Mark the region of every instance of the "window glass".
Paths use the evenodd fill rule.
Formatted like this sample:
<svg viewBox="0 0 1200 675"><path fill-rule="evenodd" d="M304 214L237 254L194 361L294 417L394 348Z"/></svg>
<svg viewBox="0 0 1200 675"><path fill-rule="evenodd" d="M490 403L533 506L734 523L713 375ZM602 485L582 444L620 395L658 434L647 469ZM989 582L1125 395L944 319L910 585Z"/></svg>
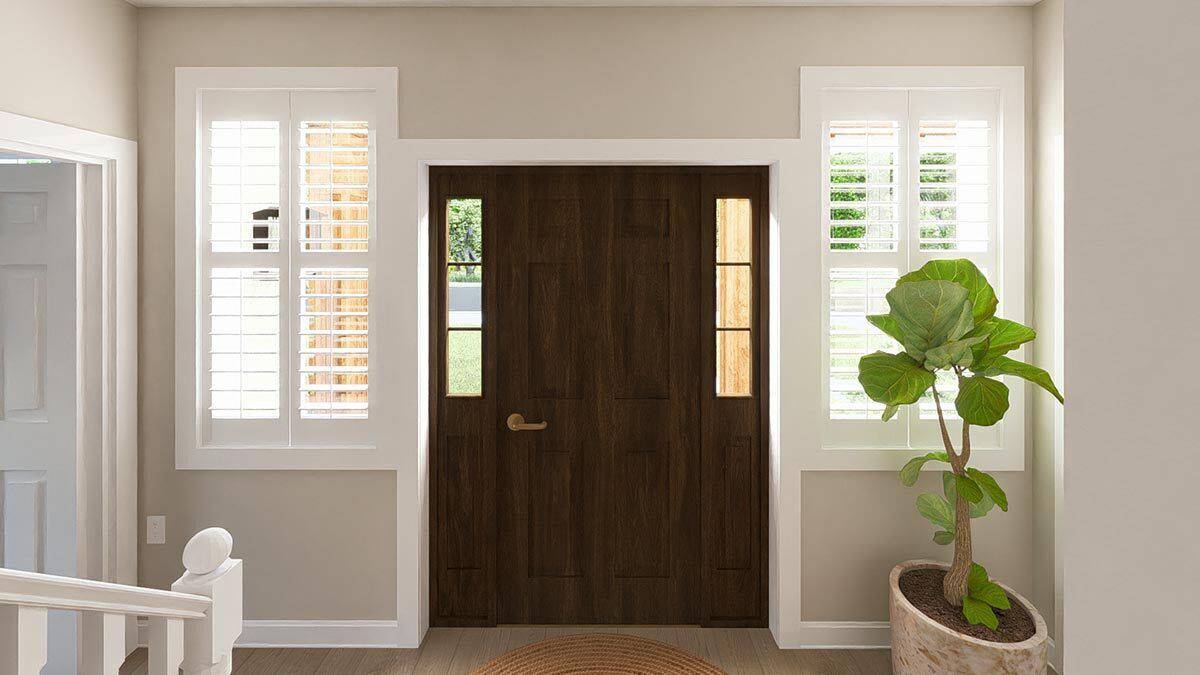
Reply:
<svg viewBox="0 0 1200 675"><path fill-rule="evenodd" d="M279 382L280 341L279 336L279 268L214 268L210 275L210 412L214 419L278 419L280 411Z"/></svg>
<svg viewBox="0 0 1200 675"><path fill-rule="evenodd" d="M446 298L447 324L446 347L446 391L449 396L482 396L483 260L483 203L481 198L473 197L448 198L446 206Z"/></svg>
<svg viewBox="0 0 1200 675"><path fill-rule="evenodd" d="M746 198L718 198L715 205L716 219L715 229L716 233L715 301L716 311L716 392L718 396L747 396L751 395L752 353L752 330L753 276L752 207L751 200Z"/></svg>
<svg viewBox="0 0 1200 675"><path fill-rule="evenodd" d="M370 196L369 131L367 122L325 121L305 121L300 123L299 168L300 211L299 226L300 246L302 251L367 251L369 239L369 200Z"/></svg>
<svg viewBox="0 0 1200 675"><path fill-rule="evenodd" d="M369 331L369 305L368 270L364 268L329 268L325 269L302 269L300 273L300 415L306 419L364 419L368 417Z"/></svg>
<svg viewBox="0 0 1200 675"><path fill-rule="evenodd" d="M898 248L900 208L900 123L895 121L834 121L829 124L828 151L828 183L830 235L830 249L852 251L894 251Z"/></svg>
<svg viewBox="0 0 1200 675"><path fill-rule="evenodd" d="M280 127L277 121L212 121L209 130L208 167L209 227L211 251L216 252L279 251L280 157Z"/></svg>
<svg viewBox="0 0 1200 675"><path fill-rule="evenodd" d="M920 224L919 241L921 251L987 252L990 226L990 132L987 121L921 121L918 130L920 161Z"/></svg>

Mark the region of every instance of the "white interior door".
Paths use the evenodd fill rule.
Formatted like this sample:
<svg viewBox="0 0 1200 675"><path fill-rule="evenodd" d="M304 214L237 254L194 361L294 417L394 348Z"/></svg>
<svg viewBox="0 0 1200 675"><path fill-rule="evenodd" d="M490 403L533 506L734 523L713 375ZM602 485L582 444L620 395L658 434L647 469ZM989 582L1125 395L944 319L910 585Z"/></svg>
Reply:
<svg viewBox="0 0 1200 675"><path fill-rule="evenodd" d="M0 165L0 478L0 559L5 567L77 577L79 567L76 540L76 478L77 474L76 415L76 210L77 168L75 164ZM50 658L44 674L75 672L76 619L73 613L50 612Z"/></svg>

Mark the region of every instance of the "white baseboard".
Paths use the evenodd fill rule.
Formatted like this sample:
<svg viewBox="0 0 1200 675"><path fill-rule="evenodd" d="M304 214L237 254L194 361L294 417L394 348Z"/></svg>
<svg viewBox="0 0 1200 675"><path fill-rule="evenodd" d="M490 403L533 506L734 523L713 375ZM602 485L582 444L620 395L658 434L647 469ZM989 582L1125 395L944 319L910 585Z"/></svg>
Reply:
<svg viewBox="0 0 1200 675"><path fill-rule="evenodd" d="M235 644L240 647L331 647L354 648L379 648L396 647L398 643L398 622L385 620L245 620L243 624L243 632ZM138 645L147 646L149 632L147 621L141 620L138 624Z"/></svg>
<svg viewBox="0 0 1200 675"><path fill-rule="evenodd" d="M890 624L886 621L801 621L797 635L792 639L787 639L788 645L781 644L780 648L801 649L836 648L845 649L873 649L890 647Z"/></svg>
<svg viewBox="0 0 1200 675"><path fill-rule="evenodd" d="M397 647L398 641L398 622L383 620L246 620L243 624L243 632L236 644L241 647L320 647L375 648ZM890 647L890 624L885 621L802 621L798 635L778 646L785 649L810 649L829 648L852 649L873 649ZM148 624L141 619L138 623L138 645L147 646Z"/></svg>

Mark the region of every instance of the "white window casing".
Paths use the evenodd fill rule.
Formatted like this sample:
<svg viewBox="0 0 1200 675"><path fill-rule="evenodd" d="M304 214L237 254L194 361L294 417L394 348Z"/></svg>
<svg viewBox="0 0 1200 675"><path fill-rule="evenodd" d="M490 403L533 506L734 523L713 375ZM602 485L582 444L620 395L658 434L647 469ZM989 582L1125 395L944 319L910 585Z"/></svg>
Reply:
<svg viewBox="0 0 1200 675"><path fill-rule="evenodd" d="M867 399L857 381L857 358L875 350L898 351L892 340L865 321L865 314L887 313L885 295L897 277L939 258L969 258L987 274L1001 300L997 315L1024 322L1024 274L1025 184L1023 71L1020 67L912 68L815 67L801 69L801 133L812 176L819 183L816 202L808 206L820 234L811 241L820 248L821 328L821 444L802 453L804 469L896 469L916 452L942 448L932 396L902 409L889 423L881 421L882 407ZM973 459L986 470L1021 470L1024 464L1024 382L1005 377L1010 389L1010 410L1003 421L992 427L972 427ZM946 372L937 380L951 435L957 441L962 432L954 411L955 379Z"/></svg>
<svg viewBox="0 0 1200 675"><path fill-rule="evenodd" d="M375 260L380 219L378 137L396 135L396 72L394 68L178 68L176 75L177 132L176 369L176 463L178 468L234 469L281 468L373 469L393 466L375 442L389 422L371 410L389 399L378 372L388 361L375 350L388 323L375 320L370 289L379 282Z"/></svg>

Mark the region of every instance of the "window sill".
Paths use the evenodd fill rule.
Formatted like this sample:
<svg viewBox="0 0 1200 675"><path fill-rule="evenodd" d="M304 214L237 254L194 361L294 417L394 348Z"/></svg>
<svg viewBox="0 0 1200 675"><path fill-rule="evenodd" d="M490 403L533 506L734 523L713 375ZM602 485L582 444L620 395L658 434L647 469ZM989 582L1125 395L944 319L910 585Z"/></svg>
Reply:
<svg viewBox="0 0 1200 675"><path fill-rule="evenodd" d="M317 445L279 446L263 445L241 445L203 446L192 448L178 448L176 455L176 469L181 470L395 470L395 462L388 458L373 444L337 445L323 444Z"/></svg>
<svg viewBox="0 0 1200 675"><path fill-rule="evenodd" d="M897 471L908 461L914 457L940 448L915 448L820 447L805 454L801 459L801 470L808 471ZM1021 471L1025 470L1023 453L1007 452L1001 447L972 447L971 465L983 471ZM940 464L928 462L923 470L938 471Z"/></svg>

